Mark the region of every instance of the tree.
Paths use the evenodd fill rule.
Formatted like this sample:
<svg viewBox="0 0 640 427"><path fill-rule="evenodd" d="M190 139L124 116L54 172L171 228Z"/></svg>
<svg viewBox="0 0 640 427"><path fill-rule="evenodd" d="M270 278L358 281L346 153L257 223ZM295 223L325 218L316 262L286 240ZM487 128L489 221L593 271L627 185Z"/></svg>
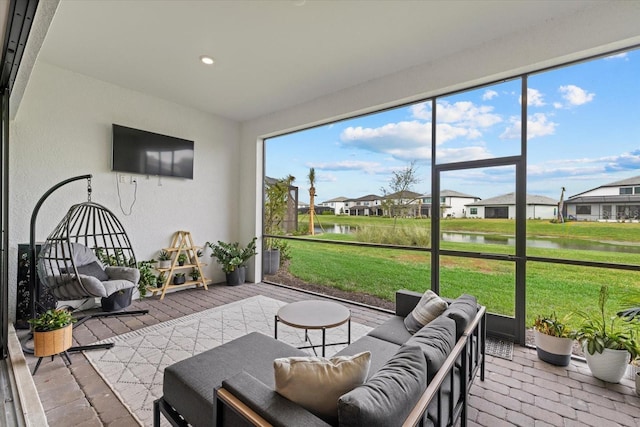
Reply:
<svg viewBox="0 0 640 427"><path fill-rule="evenodd" d="M265 194L264 217L264 233L272 235L284 234L283 223L286 218L290 185L295 181L295 177L290 175L271 183L266 184ZM269 240L266 247L270 247Z"/></svg>
<svg viewBox="0 0 640 427"><path fill-rule="evenodd" d="M315 234L314 225L314 213L315 215L314 199L316 194L315 183L315 168L310 168L308 176L308 180L310 185L309 192L309 201L310 199L309 208L309 232L312 236Z"/></svg>
<svg viewBox="0 0 640 427"><path fill-rule="evenodd" d="M421 181L417 174L417 168L415 160L409 163L405 168L393 172L389 184L387 188L381 188L384 197L383 208L389 215L397 219L398 216L404 216L411 207L410 204L414 198L409 195L413 186L417 184Z"/></svg>

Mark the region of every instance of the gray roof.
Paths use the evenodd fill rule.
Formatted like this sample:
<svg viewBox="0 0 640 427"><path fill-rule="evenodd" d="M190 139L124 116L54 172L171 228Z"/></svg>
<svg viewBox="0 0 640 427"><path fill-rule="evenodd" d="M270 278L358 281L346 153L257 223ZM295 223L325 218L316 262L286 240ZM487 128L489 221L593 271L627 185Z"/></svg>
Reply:
<svg viewBox="0 0 640 427"><path fill-rule="evenodd" d="M350 199L346 199L349 201L353 201L357 202L362 201L370 201L383 199L381 197L373 194L368 194L370 195L363 196L359 198Z"/></svg>
<svg viewBox="0 0 640 427"><path fill-rule="evenodd" d="M451 197L468 198L481 199L480 197L467 194L459 192L453 190L443 189L440 193L441 198L442 197ZM431 194L426 194L428 195L423 195L423 197L431 197Z"/></svg>
<svg viewBox="0 0 640 427"><path fill-rule="evenodd" d="M340 196L342 197L338 197L328 200L327 200L321 203L339 202L343 202L349 200L348 198L344 197Z"/></svg>
<svg viewBox="0 0 640 427"><path fill-rule="evenodd" d="M467 206L505 205L515 205L515 193L510 193L464 205ZM542 205L557 206L558 202L551 198L545 196L537 195L526 195L526 205Z"/></svg>
<svg viewBox="0 0 640 427"><path fill-rule="evenodd" d="M386 195L385 198L388 199L402 198L403 199L414 199L422 197L420 193L412 192L414 191L404 190L406 191L402 191Z"/></svg>

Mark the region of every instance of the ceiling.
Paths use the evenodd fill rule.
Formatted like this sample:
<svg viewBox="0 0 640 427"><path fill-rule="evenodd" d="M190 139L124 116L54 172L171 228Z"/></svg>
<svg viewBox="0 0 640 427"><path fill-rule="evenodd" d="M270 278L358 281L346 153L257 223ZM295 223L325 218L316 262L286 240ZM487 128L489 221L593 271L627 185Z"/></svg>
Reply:
<svg viewBox="0 0 640 427"><path fill-rule="evenodd" d="M245 121L287 108L414 66L439 60L446 57L575 13L603 2L526 0L516 1L331 1L312 0L254 1L79 1L61 0L45 38L38 59L98 79L238 121ZM198 60L202 54L216 58L214 66L206 66Z"/></svg>

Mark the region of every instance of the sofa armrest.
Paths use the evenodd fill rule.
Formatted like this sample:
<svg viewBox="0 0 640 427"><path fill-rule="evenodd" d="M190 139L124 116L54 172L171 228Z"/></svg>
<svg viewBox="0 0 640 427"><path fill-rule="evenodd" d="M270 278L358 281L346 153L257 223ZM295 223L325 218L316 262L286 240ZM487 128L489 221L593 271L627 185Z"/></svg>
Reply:
<svg viewBox="0 0 640 427"><path fill-rule="evenodd" d="M413 310L420 300L423 294L417 292L406 290L397 290L396 293L396 306L395 313L397 316L406 317Z"/></svg>
<svg viewBox="0 0 640 427"><path fill-rule="evenodd" d="M136 268L117 266L107 266L105 269L106 274L108 275L111 280L126 280L132 282L135 286L138 282L140 277L140 271Z"/></svg>
<svg viewBox="0 0 640 427"><path fill-rule="evenodd" d="M217 408L217 425L224 425L224 413L227 408L231 409L238 415L255 425L292 426L312 426L325 427L330 426L315 415L298 405L285 398L251 375L244 371L222 382L222 386L214 391Z"/></svg>

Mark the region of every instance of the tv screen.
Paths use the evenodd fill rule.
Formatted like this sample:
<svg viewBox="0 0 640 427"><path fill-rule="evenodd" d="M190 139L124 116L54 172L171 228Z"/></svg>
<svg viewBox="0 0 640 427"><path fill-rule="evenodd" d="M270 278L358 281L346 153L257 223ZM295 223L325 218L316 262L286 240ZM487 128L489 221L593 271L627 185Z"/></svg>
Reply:
<svg viewBox="0 0 640 427"><path fill-rule="evenodd" d="M192 141L113 124L112 129L112 170L145 175L153 175L179 177L193 179L194 142Z"/></svg>

